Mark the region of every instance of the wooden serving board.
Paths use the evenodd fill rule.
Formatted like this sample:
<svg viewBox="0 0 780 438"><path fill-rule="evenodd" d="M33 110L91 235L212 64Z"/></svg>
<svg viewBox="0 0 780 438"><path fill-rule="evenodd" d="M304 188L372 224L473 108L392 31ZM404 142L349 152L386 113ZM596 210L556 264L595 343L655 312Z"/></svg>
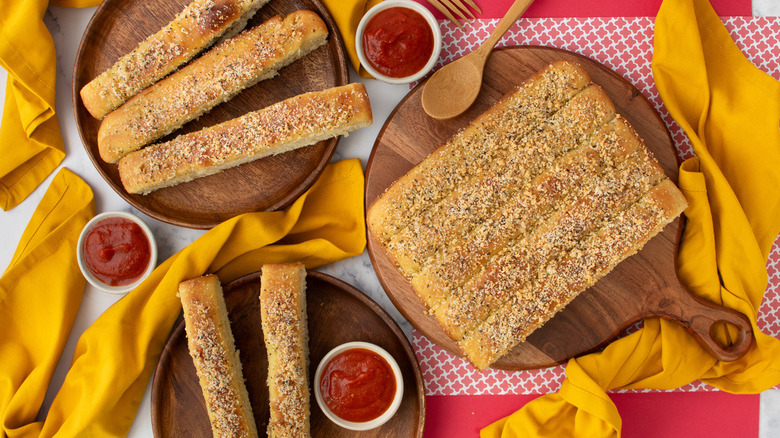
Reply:
<svg viewBox="0 0 780 438"><path fill-rule="evenodd" d="M604 345L632 323L648 317L659 316L675 320L686 326L709 351L720 359L733 360L747 350L752 339L749 323L743 315L695 298L678 283L675 267L677 245L683 226L682 218L677 218L635 255L623 261L608 275L578 297L544 326L493 364L493 368L512 369L531 369L555 365ZM542 47L521 46L496 50L487 61L482 88L476 102L465 114L449 120L437 120L428 116L421 107L420 98L424 82L415 87L397 106L378 135L366 171L366 206L370 206L383 191L506 93L553 61L569 60L581 63L595 83L603 87L620 113L630 122L654 154L669 177L676 182L679 163L671 138L658 114L642 94L622 77L599 63L568 51ZM433 316L425 314L425 307L408 282L395 267L369 231L368 249L374 268L387 294L405 317L424 335L453 354L462 356L457 344L446 335ZM718 321L725 321L738 326L740 335L733 345L721 346L709 334L710 327Z"/></svg>
<svg viewBox="0 0 780 438"><path fill-rule="evenodd" d="M143 195L128 194L120 182L117 165L103 162L98 152L97 137L100 121L92 117L81 102L79 92L82 87L112 65L118 58L132 50L139 42L161 29L192 0L105 0L95 13L82 38L74 67L73 82L73 99L75 119L87 154L108 184L130 204L154 218L177 225L205 229L241 213L276 210L286 207L314 183L336 149L338 138L329 139L308 147L245 164L218 174ZM343 41L331 16L319 0L273 0L261 8L246 27L252 27L276 15L285 15L299 9L313 10L324 20L329 30L328 43L282 70L275 78L261 82L159 141L167 141L178 135L191 132L229 120L299 94L347 84L349 79Z"/></svg>
<svg viewBox="0 0 780 438"><path fill-rule="evenodd" d="M410 343L399 327L381 307L361 292L348 284L322 273L310 271L307 277L307 301L310 359L309 372L310 385L317 366L326 353L342 343L354 341L367 341L383 347L396 359L401 369L404 382L404 394L401 407L391 420L379 428L363 432L350 431L337 426L327 418L311 395L311 436L332 438L351 437L422 437L425 418L425 393L421 372ZM152 425L155 437L211 437L212 433L204 400L192 360L189 355L183 320L174 330L163 351L153 379L151 403ZM258 271L229 283L223 287L232 329L243 368L243 372L259 433L265 437L269 416L268 389L266 383L268 362L262 333L259 297L261 276Z"/></svg>

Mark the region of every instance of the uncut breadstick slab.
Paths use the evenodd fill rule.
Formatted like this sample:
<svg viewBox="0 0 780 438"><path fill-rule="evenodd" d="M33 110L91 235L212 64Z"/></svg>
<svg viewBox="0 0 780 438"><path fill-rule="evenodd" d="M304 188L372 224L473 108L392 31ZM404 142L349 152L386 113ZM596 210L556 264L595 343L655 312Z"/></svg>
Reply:
<svg viewBox="0 0 780 438"><path fill-rule="evenodd" d="M270 438L300 438L310 436L310 418L308 372L308 338L305 284L306 271L302 263L264 265L262 269L260 301L261 309L262 329L268 356L268 380L270 407L270 418L267 431Z"/></svg>
<svg viewBox="0 0 780 438"><path fill-rule="evenodd" d="M355 83L320 91L305 93L235 119L192 133L180 136L168 142L150 146L144 149L129 154L120 160L118 166L120 178L127 192L146 194L155 190L217 173L225 169L268 156L290 151L299 148L370 125L373 119L367 93L363 84Z"/></svg>
<svg viewBox="0 0 780 438"><path fill-rule="evenodd" d="M221 286L218 277L214 275L208 275L180 283L178 292L182 305L189 352L193 360L206 405L214 437L258 437L257 429L244 381L241 364L229 321Z"/></svg>
<svg viewBox="0 0 780 438"><path fill-rule="evenodd" d="M113 66L83 87L80 93L84 105L93 117L100 119L145 88L164 77L224 36L230 36L240 31L259 8L269 0L194 0L166 26L140 43L133 51L118 59Z"/></svg>
<svg viewBox="0 0 780 438"><path fill-rule="evenodd" d="M128 153L136 150L170 133L205 113L215 106L230 99L244 89L276 75L279 70L324 44L328 34L327 26L315 12L301 9L288 15L283 19L278 16L221 43L188 65L146 89L109 114L102 122L98 134L98 146L101 157L104 161L113 163Z"/></svg>
<svg viewBox="0 0 780 438"><path fill-rule="evenodd" d="M614 113L614 107L598 86L584 84L563 100L550 90L570 90L570 86L521 87L511 92L386 190L367 211L369 230L382 247L448 336L459 344L466 357L479 369L487 367L555 315L564 306L642 246L682 211L686 202L677 188L669 181L628 122ZM427 183L447 168L445 189L431 190ZM527 105L522 102L548 102L553 110L538 112L539 105ZM548 80L569 83L565 75L552 75ZM533 129L528 130L528 113L532 114ZM481 130L488 123L500 130Z"/></svg>

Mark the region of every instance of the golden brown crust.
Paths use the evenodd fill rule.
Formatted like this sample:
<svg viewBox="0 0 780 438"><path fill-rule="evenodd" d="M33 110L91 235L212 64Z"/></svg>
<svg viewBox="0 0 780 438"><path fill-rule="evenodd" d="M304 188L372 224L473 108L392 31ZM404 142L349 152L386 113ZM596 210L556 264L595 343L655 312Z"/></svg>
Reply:
<svg viewBox="0 0 780 438"><path fill-rule="evenodd" d="M126 190L130 193L146 194L152 191L216 173L229 168L267 156L274 155L305 146L370 125L372 121L370 104L363 84L356 83L321 91L305 93L235 119L189 134L180 136L168 142L150 146L142 150L131 153L119 161L119 175Z"/></svg>
<svg viewBox="0 0 780 438"><path fill-rule="evenodd" d="M283 19L278 16L221 43L188 65L144 90L111 113L102 121L98 134L98 146L101 157L104 161L113 163L128 153L136 150L166 135L207 112L215 106L232 98L242 90L276 75L279 70L324 44L328 34L327 26L316 13L306 10L299 10L288 15Z"/></svg>
<svg viewBox="0 0 780 438"><path fill-rule="evenodd" d="M113 66L83 87L80 93L84 105L93 117L100 119L142 90L170 73L223 36L230 36L241 30L249 18L269 0L194 0L168 24L159 31L142 42L131 52L118 59Z"/></svg>
<svg viewBox="0 0 780 438"><path fill-rule="evenodd" d="M547 116L534 121L536 127L529 131L513 122L523 118L509 113L504 100L486 113L492 119L508 118L509 123L495 122L492 126L502 127L465 142L462 137L478 134L483 117L444 144L414 170L391 186L369 210L369 229L445 331L460 347L477 368L485 368L540 326L578 294L634 252L680 212L686 203L627 121L614 113L614 107L598 86L588 86ZM414 184L427 181L419 172L435 174L453 155L460 160L447 172L461 177L449 188L428 193L428 187ZM397 223L387 223L391 208L414 206L395 215ZM481 143L496 143L486 159L484 151L472 146ZM491 137L496 132L502 141Z"/></svg>
<svg viewBox="0 0 780 438"><path fill-rule="evenodd" d="M310 418L308 372L308 340L305 283L306 270L302 263L264 265L262 269L260 302L261 308L262 327L269 362L268 379L270 406L270 418L268 426L268 436L274 438L300 438L310 436Z"/></svg>
<svg viewBox="0 0 780 438"><path fill-rule="evenodd" d="M372 204L368 211L367 220L370 231L381 240L386 240L402 230L415 215L419 214L422 205L438 202L467 181L477 169L484 167L494 154L506 147L506 142L500 141L495 132L507 132L511 125L515 137L519 138L536 129L538 125L559 109L590 82L589 76L578 64L560 60L530 78L506 96L493 107L481 115L462 131L435 151L396 182ZM414 200L401 195L415 189L419 194Z"/></svg>
<svg viewBox="0 0 780 438"><path fill-rule="evenodd" d="M189 351L194 363L205 401L214 437L258 437L257 429L244 382L241 364L231 329L219 279L214 275L208 275L180 283L178 293L182 304Z"/></svg>

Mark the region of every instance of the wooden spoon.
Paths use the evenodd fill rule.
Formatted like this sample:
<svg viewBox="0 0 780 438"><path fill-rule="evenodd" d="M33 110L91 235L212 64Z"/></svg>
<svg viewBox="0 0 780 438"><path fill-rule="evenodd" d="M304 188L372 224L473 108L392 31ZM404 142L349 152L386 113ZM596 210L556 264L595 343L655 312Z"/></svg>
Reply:
<svg viewBox="0 0 780 438"><path fill-rule="evenodd" d="M495 45L504 34L529 7L533 0L516 0L498 24L495 30L483 44L471 53L441 68L429 78L421 96L422 106L426 113L435 119L447 119L459 115L468 109L476 99L481 87L483 71L486 60Z"/></svg>

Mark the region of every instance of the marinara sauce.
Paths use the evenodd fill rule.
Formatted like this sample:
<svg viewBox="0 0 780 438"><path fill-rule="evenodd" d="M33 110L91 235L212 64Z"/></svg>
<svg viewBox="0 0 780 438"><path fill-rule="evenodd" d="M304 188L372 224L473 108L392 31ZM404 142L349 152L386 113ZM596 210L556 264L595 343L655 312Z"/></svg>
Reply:
<svg viewBox="0 0 780 438"><path fill-rule="evenodd" d="M354 348L343 352L333 357L326 365L322 372L319 384L322 397L325 403L334 414L347 421L356 422L364 422L372 420L380 416L391 406L396 390L396 381L392 369L385 359L370 350L359 348Z"/></svg>
<svg viewBox="0 0 780 438"><path fill-rule="evenodd" d="M432 54L434 46L433 33L427 21L422 15L411 9L402 7L391 7L378 13L368 21L364 30L362 41L364 54L371 67L383 75L394 78L401 78L413 75L425 67Z"/></svg>
<svg viewBox="0 0 780 438"><path fill-rule="evenodd" d="M103 219L89 230L83 241L83 251L85 264L93 275L105 284L112 286L118 286L130 284L142 276L150 263L151 253L150 244L146 235L139 225L128 219L120 217Z"/></svg>

